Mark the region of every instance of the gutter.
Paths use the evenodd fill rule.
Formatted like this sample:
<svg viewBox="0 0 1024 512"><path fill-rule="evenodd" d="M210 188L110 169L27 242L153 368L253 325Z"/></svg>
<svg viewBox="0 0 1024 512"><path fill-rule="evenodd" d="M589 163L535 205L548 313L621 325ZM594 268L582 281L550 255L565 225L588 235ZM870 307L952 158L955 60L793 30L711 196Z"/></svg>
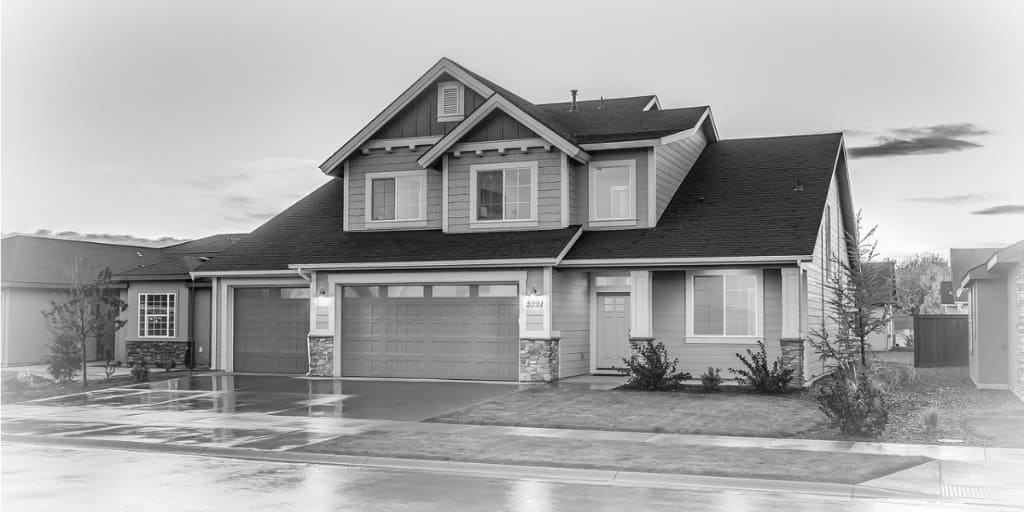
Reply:
<svg viewBox="0 0 1024 512"><path fill-rule="evenodd" d="M629 258L607 259L584 259L563 261L557 266L566 267L619 267L642 266L691 266L728 265L744 265L754 264L765 265L770 264L783 265L796 264L801 267L805 262L814 260L812 255L802 255L800 256L768 256L734 257L655 258Z"/></svg>
<svg viewBox="0 0 1024 512"><path fill-rule="evenodd" d="M525 267L541 267L554 266L558 264L557 258L529 258L527 259L459 260L431 261L385 262L333 263L299 264L288 264L289 269L300 271L305 270L381 270L414 269L463 268Z"/></svg>

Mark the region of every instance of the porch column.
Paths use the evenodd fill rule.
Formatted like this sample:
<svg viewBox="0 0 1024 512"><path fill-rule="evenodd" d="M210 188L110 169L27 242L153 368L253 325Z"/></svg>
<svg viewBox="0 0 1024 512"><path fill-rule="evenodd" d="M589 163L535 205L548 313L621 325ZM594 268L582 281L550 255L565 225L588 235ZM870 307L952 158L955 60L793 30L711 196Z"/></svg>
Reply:
<svg viewBox="0 0 1024 512"><path fill-rule="evenodd" d="M653 340L652 288L652 271L631 271L630 276L631 285L630 294L630 341L642 341Z"/></svg>
<svg viewBox="0 0 1024 512"><path fill-rule="evenodd" d="M802 387L805 381L805 343L801 336L800 285L801 281L800 269L796 267L785 267L781 269L782 290L781 297L782 329L780 345L783 364L794 371L791 386Z"/></svg>
<svg viewBox="0 0 1024 512"><path fill-rule="evenodd" d="M335 377L340 376L340 362L338 358L340 352L340 348L334 334L334 321L333 316L336 299L334 291L329 284L325 275L313 271L309 282L310 296L310 328L307 340L308 361L309 367L308 375L312 376Z"/></svg>

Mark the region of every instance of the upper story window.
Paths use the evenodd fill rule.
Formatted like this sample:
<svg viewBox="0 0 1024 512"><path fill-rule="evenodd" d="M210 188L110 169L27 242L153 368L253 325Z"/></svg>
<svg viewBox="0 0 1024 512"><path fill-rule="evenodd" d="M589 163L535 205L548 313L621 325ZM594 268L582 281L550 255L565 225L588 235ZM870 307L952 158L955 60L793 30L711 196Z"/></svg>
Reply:
<svg viewBox="0 0 1024 512"><path fill-rule="evenodd" d="M762 270L744 270L726 271L694 271L689 273L687 291L687 333L689 342L753 343L756 337L761 336L761 319L763 314L762 295Z"/></svg>
<svg viewBox="0 0 1024 512"><path fill-rule="evenodd" d="M437 98L437 108L438 122L444 122L461 121L464 117L464 86L459 82L452 81L438 83Z"/></svg>
<svg viewBox="0 0 1024 512"><path fill-rule="evenodd" d="M590 187L589 202L590 208L590 220L592 224L634 224L636 220L636 166L634 160L619 161L591 162L589 174Z"/></svg>
<svg viewBox="0 0 1024 512"><path fill-rule="evenodd" d="M138 336L143 337L175 337L176 293L141 293L139 297L139 323Z"/></svg>
<svg viewBox="0 0 1024 512"><path fill-rule="evenodd" d="M377 222L425 221L426 192L426 171L422 170L406 171L371 173L366 175L366 195L369 213L367 225Z"/></svg>
<svg viewBox="0 0 1024 512"><path fill-rule="evenodd" d="M471 197L471 223L500 223L504 226L535 226L537 217L537 178L538 166L537 162L518 162L514 163L470 165Z"/></svg>

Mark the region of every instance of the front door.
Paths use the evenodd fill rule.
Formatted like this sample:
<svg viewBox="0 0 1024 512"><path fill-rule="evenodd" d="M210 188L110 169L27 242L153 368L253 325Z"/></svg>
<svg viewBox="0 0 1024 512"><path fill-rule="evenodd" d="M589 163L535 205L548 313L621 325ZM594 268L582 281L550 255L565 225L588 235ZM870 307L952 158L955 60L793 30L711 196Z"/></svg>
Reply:
<svg viewBox="0 0 1024 512"><path fill-rule="evenodd" d="M622 359L630 357L631 351L629 340L629 293L599 293L597 297L597 348L597 366L599 370L625 366Z"/></svg>

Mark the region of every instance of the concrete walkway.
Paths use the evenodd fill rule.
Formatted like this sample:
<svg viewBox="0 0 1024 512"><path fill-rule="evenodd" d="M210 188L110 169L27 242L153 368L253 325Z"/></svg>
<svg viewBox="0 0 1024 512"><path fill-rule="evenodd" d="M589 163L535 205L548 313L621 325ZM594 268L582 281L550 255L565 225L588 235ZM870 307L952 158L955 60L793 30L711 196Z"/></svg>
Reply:
<svg viewBox="0 0 1024 512"><path fill-rule="evenodd" d="M1018 449L715 436L473 425L330 417L285 416L239 412L229 414L198 410L147 410L144 406L115 408L90 405L49 406L17 404L2 407L3 441L59 445L89 446L265 460L484 474L497 477L535 477L617 485L660 487L694 487L705 486L825 494L856 497L887 496L913 499L1014 505L1024 503L1024 449ZM369 431L451 433L526 436L603 441L626 441L659 444L797 450L804 451L928 457L935 461L856 485L713 477L688 475L496 465L489 464L300 453L291 450L343 436ZM191 391L198 400L202 391Z"/></svg>

